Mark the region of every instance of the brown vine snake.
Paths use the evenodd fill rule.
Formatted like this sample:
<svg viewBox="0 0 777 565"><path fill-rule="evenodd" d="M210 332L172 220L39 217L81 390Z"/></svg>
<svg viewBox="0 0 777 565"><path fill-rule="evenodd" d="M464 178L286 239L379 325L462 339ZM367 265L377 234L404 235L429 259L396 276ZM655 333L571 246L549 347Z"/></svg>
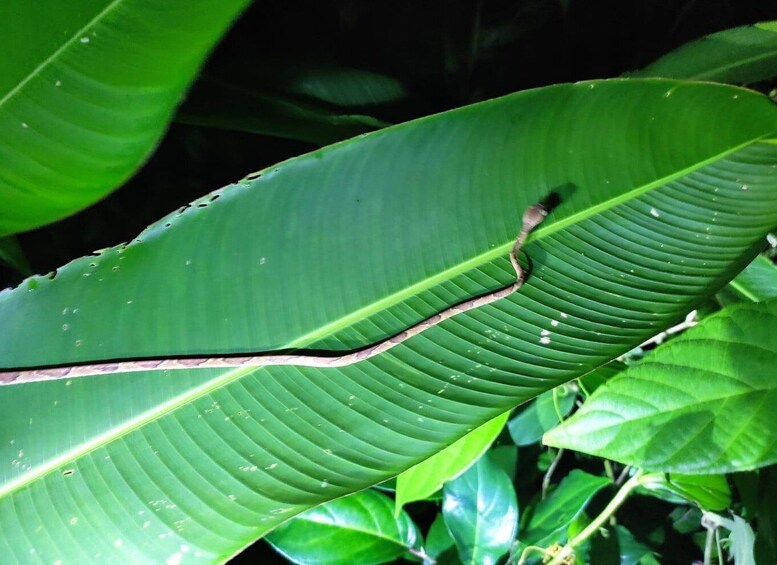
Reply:
<svg viewBox="0 0 777 565"><path fill-rule="evenodd" d="M289 365L319 367L342 367L368 359L385 352L412 337L458 314L495 302L517 291L523 284L526 275L518 261L517 256L531 231L542 222L547 213L546 205L540 203L529 207L523 215L522 228L509 254L511 263L516 273L516 281L508 286L456 304L423 320L399 333L369 346L335 355L295 353L286 354L254 353L247 356L220 356L165 358L79 364L57 367L30 368L11 371L0 371L0 385L9 385L49 380L142 371L202 368L233 368L278 365Z"/></svg>

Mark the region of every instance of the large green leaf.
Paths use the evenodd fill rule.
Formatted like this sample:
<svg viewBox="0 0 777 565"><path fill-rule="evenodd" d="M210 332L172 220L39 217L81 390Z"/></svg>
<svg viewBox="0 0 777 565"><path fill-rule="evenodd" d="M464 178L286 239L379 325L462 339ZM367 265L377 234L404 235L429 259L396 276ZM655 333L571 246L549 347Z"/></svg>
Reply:
<svg viewBox="0 0 777 565"><path fill-rule="evenodd" d="M721 31L684 45L662 57L643 69L630 74L633 77L654 77L677 78L748 84L770 79L777 76L777 21L739 27Z"/></svg>
<svg viewBox="0 0 777 565"><path fill-rule="evenodd" d="M395 499L397 512L406 504L427 498L439 490L445 482L454 479L468 469L490 446L502 430L509 416L509 411L482 425L431 457L400 474L397 478Z"/></svg>
<svg viewBox="0 0 777 565"><path fill-rule="evenodd" d="M195 4L184 0L158 2L151 0L75 0L66 4L56 0L35 1L9 0L0 5L0 72L0 235L21 231L59 219L94 203L129 177L155 146L181 96L210 48L249 0L201 0Z"/></svg>
<svg viewBox="0 0 777 565"><path fill-rule="evenodd" d="M729 507L732 501L731 493L726 475L685 475L652 473L649 479L641 482L639 492L652 495L675 504L679 504L687 501L697 504L701 508L708 511L722 511Z"/></svg>
<svg viewBox="0 0 777 565"><path fill-rule="evenodd" d="M517 530L518 522L518 505L515 491L509 478L499 467L494 464L486 453L471 467L464 473L444 486L442 511L445 523L456 545L461 561L466 564L492 564L497 562L510 548Z"/></svg>
<svg viewBox="0 0 777 565"><path fill-rule="evenodd" d="M777 267L765 256L759 255L740 273L730 283L725 289L734 294L736 299L758 302L772 298L777 298Z"/></svg>
<svg viewBox="0 0 777 565"><path fill-rule="evenodd" d="M777 299L756 304L744 304L723 310L654 352L642 361L600 387L575 415L544 436L548 445L570 448L645 468L691 474L726 473L756 468L777 462L777 432L773 425L777 402L777 381L774 377L774 369L777 365Z"/></svg>
<svg viewBox="0 0 777 565"><path fill-rule="evenodd" d="M272 532L267 539L279 552L296 563L335 564L363 563L375 564L393 561L411 550L419 549L421 538L417 528L408 515L403 511L394 516L392 499L373 490L367 490L322 505L292 519Z"/></svg>
<svg viewBox="0 0 777 565"><path fill-rule="evenodd" d="M222 560L298 512L394 476L519 403L601 365L682 318L705 295L717 290L752 258L761 236L777 222L777 146L765 141L777 131L777 111L764 96L733 87L665 81L618 80L557 86L526 92L387 129L290 160L168 216L126 245L68 264L49 277L35 277L0 295L0 368L143 356L303 347L341 349L371 343L464 298L513 281L506 255L525 208L556 189L563 200L525 247L534 269L519 293L495 304L454 318L367 362L339 369L285 367L130 374L0 388L0 409L4 415L0 454L0 552L22 562L34 547L42 559L112 557L120 561L176 554L184 544L205 560Z"/></svg>
<svg viewBox="0 0 777 565"><path fill-rule="evenodd" d="M559 424L561 420L569 414L574 406L577 392L564 384L542 394L532 401L518 414L508 422L508 428L512 439L517 446L524 446L539 442L545 432Z"/></svg>
<svg viewBox="0 0 777 565"><path fill-rule="evenodd" d="M548 497L543 499L533 508L524 515L529 517L522 526L519 536L521 543L528 545L549 545L553 543L562 543L567 539L566 530L572 523L584 510L595 494L611 483L610 479L586 473L578 469L574 469L560 482L558 486Z"/></svg>
<svg viewBox="0 0 777 565"><path fill-rule="evenodd" d="M438 513L431 525L427 533L424 546L424 552L430 557L438 562L443 554L452 555L457 555L455 547L455 543L445 523L442 513Z"/></svg>

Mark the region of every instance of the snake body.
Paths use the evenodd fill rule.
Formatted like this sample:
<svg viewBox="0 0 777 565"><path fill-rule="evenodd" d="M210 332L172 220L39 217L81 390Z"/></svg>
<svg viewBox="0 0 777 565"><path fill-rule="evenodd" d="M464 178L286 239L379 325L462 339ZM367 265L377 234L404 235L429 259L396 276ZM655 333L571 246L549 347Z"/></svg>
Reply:
<svg viewBox="0 0 777 565"><path fill-rule="evenodd" d="M542 222L547 213L544 204L535 204L527 209L523 216L522 228L510 251L509 257L517 277L513 284L451 306L425 319L397 334L366 347L331 355L321 354L291 353L287 354L257 353L246 356L217 356L162 358L79 364L57 367L32 368L9 371L0 371L0 386L58 379L154 370L170 370L200 368L232 368L286 365L317 367L343 367L371 358L387 351L409 339L456 315L497 301L517 291L523 285L526 275L517 258L520 251L531 231Z"/></svg>

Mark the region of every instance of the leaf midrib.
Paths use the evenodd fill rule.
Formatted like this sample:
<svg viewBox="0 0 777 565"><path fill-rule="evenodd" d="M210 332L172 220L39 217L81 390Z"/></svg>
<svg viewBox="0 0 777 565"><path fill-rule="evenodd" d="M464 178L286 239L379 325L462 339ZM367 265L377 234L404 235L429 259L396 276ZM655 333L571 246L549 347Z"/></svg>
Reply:
<svg viewBox="0 0 777 565"><path fill-rule="evenodd" d="M729 70L762 60L777 56L777 49L762 54L740 59L735 63L725 64L686 78L692 80L703 80L711 76L713 77L720 72Z"/></svg>
<svg viewBox="0 0 777 565"><path fill-rule="evenodd" d="M0 487L0 498L18 488L22 488L66 463L81 458L90 452L119 439L166 415L243 377L266 368L264 367L242 367L227 371L211 380L150 409L134 418L107 432L99 435L82 445L63 453L40 466L18 476ZM507 253L514 241L510 240L496 247L374 302L298 338L283 347L291 349L304 347L404 300ZM776 133L776 129L714 155L691 166L655 180L550 224L542 225L531 233L527 243L550 235L567 227L689 174ZM123 0L115 0L115 4Z"/></svg>
<svg viewBox="0 0 777 565"><path fill-rule="evenodd" d="M73 44L83 36L85 32L96 24L116 8L120 4L126 0L113 0L84 25L79 28L58 48L47 57L14 87L5 94L0 100L0 109L20 92L28 83L39 75L44 69L57 60L62 53Z"/></svg>
<svg viewBox="0 0 777 565"><path fill-rule="evenodd" d="M371 316L451 279L508 253L513 243L512 239L473 257L360 308L299 337L286 344L283 348L293 349L305 347ZM653 181L549 224L542 224L532 232L527 240L527 244L534 240L541 239L565 228L641 195L675 180L679 179L765 138L774 133L774 131L748 141L666 176ZM517 215L523 214L522 209Z"/></svg>

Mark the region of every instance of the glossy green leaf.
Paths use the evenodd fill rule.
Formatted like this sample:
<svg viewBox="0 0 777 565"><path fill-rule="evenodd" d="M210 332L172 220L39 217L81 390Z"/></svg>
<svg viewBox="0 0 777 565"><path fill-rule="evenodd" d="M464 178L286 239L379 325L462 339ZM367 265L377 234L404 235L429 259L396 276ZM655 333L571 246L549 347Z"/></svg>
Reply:
<svg viewBox="0 0 777 565"><path fill-rule="evenodd" d="M13 55L0 58L0 162L4 163L0 183L0 235L26 230L67 216L94 203L128 178L150 153L166 127L174 109L210 49L248 0L203 0L193 7L190 1L174 0L161 3L149 0L75 0L64 5L56 0L35 1L11 0L0 4L0 52Z"/></svg>
<svg viewBox="0 0 777 565"><path fill-rule="evenodd" d="M308 99L254 89L226 81L207 78L198 82L176 116L176 120L182 123L248 132L299 140L319 145L331 143L383 127L387 124L369 116L338 111Z"/></svg>
<svg viewBox="0 0 777 565"><path fill-rule="evenodd" d="M736 294L740 301L745 300L753 302L758 302L773 298L777 298L777 266L770 260L763 255L759 255L740 273L731 282L726 288Z"/></svg>
<svg viewBox="0 0 777 565"><path fill-rule="evenodd" d="M512 484L507 475L490 460L488 454L484 454L475 465L457 478L445 484L443 500L443 515L445 523L456 545L461 561L466 564L483 564L496 563L498 559L508 551L516 533L518 524L518 508L516 494Z"/></svg>
<svg viewBox="0 0 777 565"><path fill-rule="evenodd" d="M511 480L514 480L516 475L518 458L518 448L514 445L501 445L490 448L489 454L493 462L504 471Z"/></svg>
<svg viewBox="0 0 777 565"><path fill-rule="evenodd" d="M777 405L777 382L774 378L774 368L777 364L777 299L755 304L744 304L725 309L658 349L639 363L598 389L576 414L543 438L548 445L573 449L645 468L689 474L725 473L761 467L777 461L777 432L772 424Z"/></svg>
<svg viewBox="0 0 777 565"><path fill-rule="evenodd" d="M673 474L659 475L651 475L651 480L642 482L640 490L656 495L671 502L690 502L698 504L702 509L710 511L721 511L729 507L732 501L730 488L725 475L685 475Z"/></svg>
<svg viewBox="0 0 777 565"><path fill-rule="evenodd" d="M595 494L611 483L608 478L589 474L574 468L547 497L538 502L522 525L519 541L527 545L550 545L554 543L562 543L566 541L566 531L569 526L583 511Z"/></svg>
<svg viewBox="0 0 777 565"><path fill-rule="evenodd" d="M539 442L545 432L557 425L561 422L561 418L566 417L571 411L575 404L576 394L574 390L566 384L541 394L508 422L508 428L512 439L517 446L524 446Z"/></svg>
<svg viewBox="0 0 777 565"><path fill-rule="evenodd" d="M425 499L439 490L445 482L454 479L468 469L490 446L502 430L509 416L509 411L482 425L431 457L400 474L397 478L397 482L395 499L397 513L406 504L411 502Z"/></svg>
<svg viewBox="0 0 777 565"><path fill-rule="evenodd" d="M424 547L424 551L427 555L436 560L444 553L452 549L455 551L455 543L449 532L444 520L442 513L438 513L431 525L426 537Z"/></svg>
<svg viewBox="0 0 777 565"><path fill-rule="evenodd" d="M765 22L760 24L738 27L717 32L684 45L662 57L641 70L630 74L633 77L655 77L676 78L746 84L767 80L777 76L777 22Z"/></svg>
<svg viewBox="0 0 777 565"><path fill-rule="evenodd" d="M134 242L77 261L0 294L0 368L161 355L257 351L284 348L348 349L380 340L460 300L514 281L506 256L526 207L559 189L563 200L523 249L534 267L520 291L503 301L453 318L370 361L338 369L277 367L125 374L0 388L0 409L4 416L0 453L0 538L0 553L23 561L34 548L41 559L137 561L178 554L183 544L205 561L224 560L297 513L395 476L491 419L538 394L592 370L676 322L747 264L764 234L777 223L777 146L762 140L776 136L777 110L766 97L738 88L696 83L617 80L557 86L529 91L375 132L286 162L211 195L147 228Z"/></svg>
<svg viewBox="0 0 777 565"><path fill-rule="evenodd" d="M376 564L390 562L420 546L420 532L405 511L394 517L392 500L386 496L373 490L366 490L319 506L293 518L269 534L266 539L276 550L295 563L306 564L348 564L353 563Z"/></svg>

